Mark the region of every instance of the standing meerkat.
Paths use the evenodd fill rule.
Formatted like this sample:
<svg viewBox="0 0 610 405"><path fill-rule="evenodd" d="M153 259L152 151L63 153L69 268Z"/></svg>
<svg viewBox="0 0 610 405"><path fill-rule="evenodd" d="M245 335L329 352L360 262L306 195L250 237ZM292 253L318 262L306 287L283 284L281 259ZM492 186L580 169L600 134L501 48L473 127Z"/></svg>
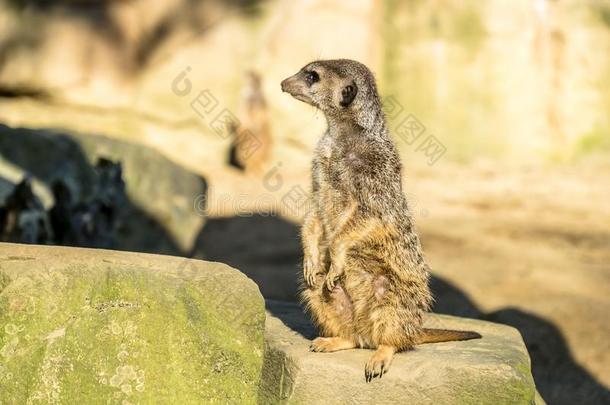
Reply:
<svg viewBox="0 0 610 405"><path fill-rule="evenodd" d="M267 103L262 88L262 82L260 74L254 71L247 71L246 76L246 82L242 91L239 118L241 122L239 126L234 125L230 126L229 130L233 137L229 159L231 164L249 174L259 174L263 172L271 156L271 151L273 143Z"/></svg>
<svg viewBox="0 0 610 405"><path fill-rule="evenodd" d="M411 349L416 344L480 338L477 332L422 328L422 317L430 308L433 300L429 287L429 272L402 188L401 161L390 136L373 75L365 65L351 60L328 60L312 62L281 83L282 90L322 111L327 119L328 129L316 146L312 166L312 206L302 226L302 242L304 251L302 299L322 335L312 341L311 351L328 352L356 348L377 349L365 366L366 381L382 376L389 368L395 352Z"/></svg>

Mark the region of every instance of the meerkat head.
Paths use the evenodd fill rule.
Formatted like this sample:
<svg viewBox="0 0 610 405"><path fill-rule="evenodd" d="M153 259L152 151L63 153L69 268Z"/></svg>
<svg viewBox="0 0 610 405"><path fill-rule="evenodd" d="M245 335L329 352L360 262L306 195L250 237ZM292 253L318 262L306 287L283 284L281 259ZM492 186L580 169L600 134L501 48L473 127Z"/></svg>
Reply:
<svg viewBox="0 0 610 405"><path fill-rule="evenodd" d="M350 117L357 118L364 113L370 113L371 107L379 108L380 104L373 75L366 66L353 60L341 59L337 60L326 60L309 63L294 75L282 81L281 85L282 91L287 92L297 99L313 106L324 112L329 117L336 117L344 120Z"/></svg>

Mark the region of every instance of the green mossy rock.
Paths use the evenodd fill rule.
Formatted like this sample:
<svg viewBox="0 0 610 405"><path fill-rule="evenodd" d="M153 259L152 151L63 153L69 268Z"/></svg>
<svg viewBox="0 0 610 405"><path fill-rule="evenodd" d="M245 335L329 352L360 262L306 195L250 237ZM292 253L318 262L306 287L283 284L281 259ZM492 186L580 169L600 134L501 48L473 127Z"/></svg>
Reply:
<svg viewBox="0 0 610 405"><path fill-rule="evenodd" d="M223 264L206 262L173 257L86 249L0 244L0 404L147 404L256 403L263 359L264 302L255 284L241 273Z"/></svg>

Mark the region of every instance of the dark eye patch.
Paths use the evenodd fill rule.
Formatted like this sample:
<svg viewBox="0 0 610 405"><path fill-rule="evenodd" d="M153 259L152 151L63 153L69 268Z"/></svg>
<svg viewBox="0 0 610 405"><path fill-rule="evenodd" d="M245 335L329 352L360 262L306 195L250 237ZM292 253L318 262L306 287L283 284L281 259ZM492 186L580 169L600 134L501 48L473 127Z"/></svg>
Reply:
<svg viewBox="0 0 610 405"><path fill-rule="evenodd" d="M320 80L318 73L314 71L306 71L305 74L305 80L310 86Z"/></svg>

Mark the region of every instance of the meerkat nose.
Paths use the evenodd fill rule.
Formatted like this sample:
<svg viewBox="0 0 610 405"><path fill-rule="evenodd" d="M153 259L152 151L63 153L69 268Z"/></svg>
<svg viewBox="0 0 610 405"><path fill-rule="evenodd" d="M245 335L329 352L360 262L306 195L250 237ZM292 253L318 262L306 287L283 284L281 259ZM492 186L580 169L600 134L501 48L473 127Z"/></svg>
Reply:
<svg viewBox="0 0 610 405"><path fill-rule="evenodd" d="M281 82L281 86L282 92L286 92L287 90L287 81L290 79L286 79Z"/></svg>
<svg viewBox="0 0 610 405"><path fill-rule="evenodd" d="M300 80L294 76L292 76L285 79L281 82L281 87L283 92L285 92L289 93L293 95L299 90L298 81Z"/></svg>

